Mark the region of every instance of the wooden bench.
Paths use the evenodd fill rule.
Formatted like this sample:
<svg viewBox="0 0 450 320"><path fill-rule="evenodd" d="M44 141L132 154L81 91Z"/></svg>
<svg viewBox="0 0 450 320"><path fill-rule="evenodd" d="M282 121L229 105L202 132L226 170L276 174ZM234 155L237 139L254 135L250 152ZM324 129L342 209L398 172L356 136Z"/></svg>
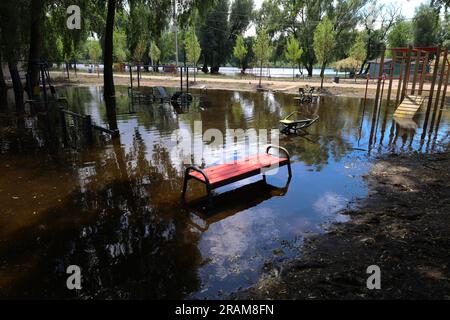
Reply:
<svg viewBox="0 0 450 320"><path fill-rule="evenodd" d="M232 162L210 167L203 170L195 166L188 167L185 172L182 195L184 201L189 179L194 179L205 184L209 202L212 207L212 190L224 186L262 173L264 181L266 181L264 172L276 167L279 167L287 165L288 167L289 178L291 178L292 174L290 162L290 156L287 150L281 147L271 145L267 147L265 154L260 154ZM272 149L277 149L285 154L285 157L275 156L268 152Z"/></svg>

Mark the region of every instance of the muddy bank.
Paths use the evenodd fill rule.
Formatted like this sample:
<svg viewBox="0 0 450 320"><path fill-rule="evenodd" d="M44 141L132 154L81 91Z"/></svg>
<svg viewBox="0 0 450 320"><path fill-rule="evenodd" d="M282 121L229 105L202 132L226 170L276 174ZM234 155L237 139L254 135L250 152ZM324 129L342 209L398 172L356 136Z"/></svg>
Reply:
<svg viewBox="0 0 450 320"><path fill-rule="evenodd" d="M227 76L210 76L204 77L198 76L196 83L191 82L190 86L194 89L209 90L224 90L237 91L256 92L258 89L259 80L254 77L235 78ZM333 83L331 79L327 79L324 84L324 88L321 93L322 95L363 98L366 94L366 81L361 79L356 82L350 79L344 79L338 84ZM313 78L311 79L294 81L286 79L264 79L261 84L265 90L276 92L282 92L288 94L298 94L298 88L310 86L320 88L320 78ZM91 84L103 85L103 78L101 74L99 78L96 74L78 73L76 79L73 75L67 82L60 72L52 72L52 76L57 84L83 85L93 85ZM173 76L147 75L143 75L139 85L144 86L180 87L180 82L179 77ZM130 82L128 74L115 74L114 79L116 85L120 85L129 86ZM372 80L369 84L367 94L367 98L374 98L376 93L377 83ZM135 76L134 84L137 85L137 80ZM393 94L397 93L394 88Z"/></svg>
<svg viewBox="0 0 450 320"><path fill-rule="evenodd" d="M355 211L346 212L351 218L350 222L334 225L324 234L306 239L302 257L279 266L268 266L268 272L257 285L248 290L236 293L232 298L243 299L450 299L450 152L431 155L423 155L415 154L406 156L390 155L379 159L367 177L371 193ZM370 265L378 265L381 269L381 290L368 290L366 286L367 275L366 268Z"/></svg>

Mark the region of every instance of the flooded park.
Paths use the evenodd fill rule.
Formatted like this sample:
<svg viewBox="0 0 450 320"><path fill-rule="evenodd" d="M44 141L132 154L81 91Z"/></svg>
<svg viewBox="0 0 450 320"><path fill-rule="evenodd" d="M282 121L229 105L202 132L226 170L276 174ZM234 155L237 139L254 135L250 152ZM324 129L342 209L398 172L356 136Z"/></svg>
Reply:
<svg viewBox="0 0 450 320"><path fill-rule="evenodd" d="M333 222L345 222L350 218L340 213L368 194L368 189L364 178L376 157L388 153L422 153L439 151L442 141L448 139L449 113L443 112L439 125L421 141L421 129L424 116L421 112L413 120L417 127L403 127L392 118L393 106L382 105L376 121L372 121L374 101L341 97L321 97L317 104L299 106L291 95L267 92L251 93L234 91L194 90L192 103L186 108L180 109L166 103L149 105L131 103L125 87L117 89L117 122L120 135L112 138L104 134L96 134L95 148L82 145L83 137L74 120L68 122L68 136L64 140L57 125L49 130L48 118L38 115L18 119L1 116L0 151L2 174L0 178L1 219L1 296L6 297L74 297L74 293L64 289L66 264L76 264L85 270L82 298L220 298L255 284L262 273L269 272L282 261L300 255L304 238L324 231ZM202 202L187 206L180 201L185 165L172 151L175 144L173 133L182 128L195 139L194 122L201 121L203 129L216 128L223 132L239 128L246 129L279 128L279 120L298 109L305 116L319 115L321 121L300 135L280 135L279 141L291 154L293 177L287 184L286 168L280 168L278 174L267 177L267 184L258 177L250 178L216 190L214 209L207 209ZM70 111L91 116L94 123L102 127L107 125L101 86L58 88L67 99ZM242 146L225 136L224 153L232 157ZM204 198L204 188L193 181L189 198ZM203 166L215 165L215 157L203 157ZM201 141L205 149L210 141Z"/></svg>
<svg viewBox="0 0 450 320"><path fill-rule="evenodd" d="M146 314L161 311L164 319L240 315L285 318L312 300L444 300L450 299L450 96L450 2L446 0L339 0L301 1L279 0L78 0L0 0L0 300L145 300ZM311 305L314 311L335 310Z"/></svg>

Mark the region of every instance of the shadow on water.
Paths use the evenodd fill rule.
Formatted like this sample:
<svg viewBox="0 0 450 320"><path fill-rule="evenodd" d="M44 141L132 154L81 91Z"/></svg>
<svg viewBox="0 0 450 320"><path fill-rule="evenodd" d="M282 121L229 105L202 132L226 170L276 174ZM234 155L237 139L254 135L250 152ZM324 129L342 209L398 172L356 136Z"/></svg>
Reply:
<svg viewBox="0 0 450 320"><path fill-rule="evenodd" d="M331 222L348 220L340 212L368 193L362 176L367 173L374 155L390 152L429 152L439 150L440 141L448 139L449 113L443 110L437 128L426 142L420 141L423 113L408 121L399 122L392 118L393 106L383 105L375 122L370 101L365 108L361 99L322 97L317 105L298 106L291 96L280 94L212 91L195 93L196 97L188 109L178 110L169 105L129 105L125 87L117 91L117 123L121 136L91 148L73 147L63 143L55 125L38 116L18 118L0 114L0 204L0 297L89 298L220 298L240 288L254 284L262 272L271 271L272 265L300 254L304 236L322 232ZM304 116L319 115L321 120L300 136L280 136L280 144L288 149L293 159L293 178L286 186L285 169L268 178L268 185L254 177L217 190L214 210L206 210L203 205L204 187L200 183L189 185L189 197L195 200L186 207L180 202L185 160L189 155L172 151L176 141L175 129L185 129L185 138L195 141L199 138L194 129L196 121L202 121L202 132L214 127L224 133L224 155L205 142L201 142L205 153L200 163L207 166L215 164L221 156L230 157L241 151L227 134L227 129L257 130L278 128L278 121L293 111L300 111ZM95 123L107 127L109 123L100 87L64 89L72 111L91 115ZM75 264L82 268L82 291L66 290L66 267Z"/></svg>

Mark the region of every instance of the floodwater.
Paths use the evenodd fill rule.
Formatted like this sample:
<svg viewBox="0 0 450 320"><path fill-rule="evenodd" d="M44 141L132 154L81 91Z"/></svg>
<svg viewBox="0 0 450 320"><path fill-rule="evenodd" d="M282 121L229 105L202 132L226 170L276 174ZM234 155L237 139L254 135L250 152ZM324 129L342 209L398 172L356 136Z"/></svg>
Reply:
<svg viewBox="0 0 450 320"><path fill-rule="evenodd" d="M219 91L195 92L194 102L189 108L177 109L170 105L130 105L124 87L117 94L119 138L98 140L94 148L82 148L73 133L63 146L58 135L42 117L28 117L23 120L11 119L4 114L0 116L0 298L152 298L156 299L221 298L237 290L254 285L263 273L274 272L283 260L301 256L303 239L311 235L323 232L331 223L348 221L342 210L353 207L358 199L365 197L368 192L364 177L376 155L392 152L412 153L437 151L441 140L448 140L450 114L443 110L439 125L422 142L420 138L424 115L420 112L414 120L399 125L392 119L393 107L384 105L373 122L373 102L354 98L322 97L317 105L298 106L292 97L284 94ZM175 148L180 140L192 142L194 156L203 149L198 165L211 166L222 158L235 159L246 152L228 136L227 129L255 130L262 140L264 132L259 129L278 129L278 120L297 110L306 116L319 115L320 121L308 129L306 134L279 137L279 144L289 150L292 158L293 177L288 184L286 166L263 182L260 177L253 177L216 190L215 205L212 209L205 208L201 200L204 195L204 186L191 181L188 193L189 206L184 206L180 201L186 159L190 159L189 151ZM60 94L67 96L72 111L91 115L96 124L106 126L107 120L100 87L60 88ZM66 285L68 265L79 265L82 276L82 290L68 290ZM207 129L218 129L224 136L223 146L215 147L200 138ZM255 141L244 140L249 150L255 150Z"/></svg>

